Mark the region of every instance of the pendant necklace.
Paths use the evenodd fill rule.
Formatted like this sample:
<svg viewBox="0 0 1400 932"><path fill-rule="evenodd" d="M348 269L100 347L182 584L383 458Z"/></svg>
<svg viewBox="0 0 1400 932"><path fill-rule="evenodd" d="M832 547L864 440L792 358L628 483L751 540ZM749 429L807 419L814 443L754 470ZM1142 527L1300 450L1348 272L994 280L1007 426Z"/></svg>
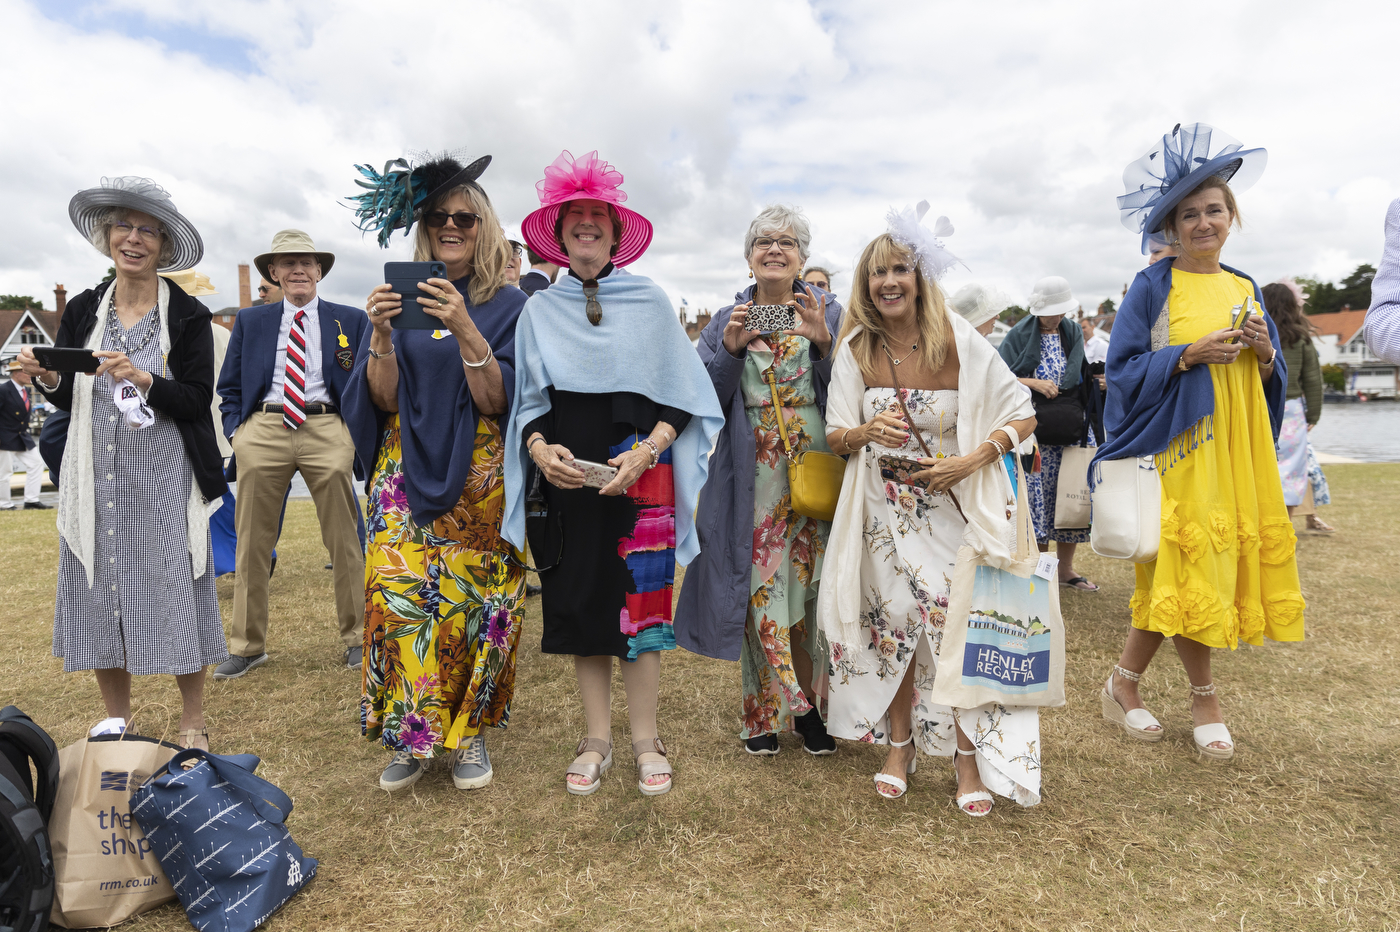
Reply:
<svg viewBox="0 0 1400 932"><path fill-rule="evenodd" d="M896 366L900 365L904 361L905 361L918 351L918 344L916 341L910 345L910 351L902 359L896 359L890 349L888 342L881 342L892 363Z"/></svg>

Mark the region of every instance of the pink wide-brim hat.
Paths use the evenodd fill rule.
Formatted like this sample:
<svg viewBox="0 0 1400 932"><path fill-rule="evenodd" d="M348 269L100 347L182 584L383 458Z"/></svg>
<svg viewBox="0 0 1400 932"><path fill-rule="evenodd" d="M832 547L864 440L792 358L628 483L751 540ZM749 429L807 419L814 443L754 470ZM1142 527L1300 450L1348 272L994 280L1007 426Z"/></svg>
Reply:
<svg viewBox="0 0 1400 932"><path fill-rule="evenodd" d="M612 205L621 217L623 230L618 247L611 261L615 267L623 267L638 259L647 249L653 237L653 226L644 216L621 205L628 197L620 188L624 176L608 163L598 158L596 149L576 159L566 149L545 171L545 178L536 184L541 206L522 222L522 234L531 250L555 264L568 268L570 260L554 236L554 227L563 203L580 199L596 199Z"/></svg>

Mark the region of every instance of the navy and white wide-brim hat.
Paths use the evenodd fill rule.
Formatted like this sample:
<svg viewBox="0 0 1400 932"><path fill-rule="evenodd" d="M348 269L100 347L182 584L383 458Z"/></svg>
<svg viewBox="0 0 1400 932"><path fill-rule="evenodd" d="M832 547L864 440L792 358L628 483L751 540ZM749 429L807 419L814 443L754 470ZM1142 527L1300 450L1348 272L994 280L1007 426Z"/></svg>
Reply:
<svg viewBox="0 0 1400 932"><path fill-rule="evenodd" d="M168 261L157 269L162 272L186 269L197 265L204 255L202 239L193 224L178 211L167 191L151 179L135 176L124 176L113 178L102 178L99 187L83 190L74 195L69 204L69 215L76 228L90 241L92 233L109 208L122 207L143 212L161 221L173 242L173 253Z"/></svg>
<svg viewBox="0 0 1400 932"><path fill-rule="evenodd" d="M1148 235L1160 231L1175 206L1198 187L1207 177L1217 176L1228 182L1235 191L1245 191L1259 179L1267 163L1267 152L1264 148L1244 149L1238 140L1203 123L1184 125L1178 124L1143 156L1128 165L1123 176L1126 194L1117 198L1122 223L1127 229L1142 234L1142 253L1148 254Z"/></svg>

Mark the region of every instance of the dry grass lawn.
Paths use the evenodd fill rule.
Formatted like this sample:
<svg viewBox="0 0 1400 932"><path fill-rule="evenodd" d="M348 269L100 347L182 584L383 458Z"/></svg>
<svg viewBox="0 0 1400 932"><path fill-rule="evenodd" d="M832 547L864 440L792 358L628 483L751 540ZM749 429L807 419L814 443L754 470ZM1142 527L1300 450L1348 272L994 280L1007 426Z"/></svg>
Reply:
<svg viewBox="0 0 1400 932"><path fill-rule="evenodd" d="M258 753L264 774L294 796L293 835L321 864L319 878L268 924L270 930L565 929L817 929L1272 930L1400 930L1399 806L1400 694L1393 685L1398 651L1386 632L1400 629L1400 467L1351 465L1328 467L1335 502L1325 516L1343 531L1332 539L1302 535L1298 553L1308 610L1308 641L1218 655L1216 682L1240 753L1227 766L1199 764L1191 751L1188 682L1168 647L1144 680L1145 699L1167 728L1164 743L1143 746L1101 722L1098 693L1124 637L1132 568L1086 554L1079 568L1105 586L1100 594L1065 593L1069 705L1044 715L1044 804L1026 811L1000 799L991 817L973 822L954 810L950 762L926 758L901 801L878 799L871 779L883 752L845 742L835 757L813 759L791 738L776 759L749 759L738 740L739 667L676 651L663 662L662 730L677 769L675 790L651 801L638 795L631 760L621 759L598 794L582 800L565 794L562 775L583 726L569 658L540 655L538 606L528 613L512 727L490 740L497 780L485 790L463 794L437 768L409 794L392 799L376 787L387 753L358 737L358 677L340 668L330 578L310 502L292 503L273 587L271 663L241 681L209 685L208 712L215 751ZM65 675L49 651L57 550L52 511L0 514L0 654L5 674L0 699L23 707L65 745L103 715L92 675ZM179 708L173 678L137 681L137 701ZM132 930L189 929L177 904L133 920ZM628 739L619 679L614 732L622 748ZM232 580L218 583L226 619L231 609ZM147 735L163 727L158 712L140 724Z"/></svg>

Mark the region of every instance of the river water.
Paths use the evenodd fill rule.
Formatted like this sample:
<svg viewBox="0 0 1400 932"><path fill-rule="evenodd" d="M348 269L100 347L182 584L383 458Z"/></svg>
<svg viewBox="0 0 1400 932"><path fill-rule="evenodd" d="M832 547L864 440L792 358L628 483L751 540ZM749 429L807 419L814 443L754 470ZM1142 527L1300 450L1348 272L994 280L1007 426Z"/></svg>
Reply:
<svg viewBox="0 0 1400 932"><path fill-rule="evenodd" d="M1325 405L1318 424L1308 437L1317 451L1369 462L1400 462L1400 402L1368 402Z"/></svg>

